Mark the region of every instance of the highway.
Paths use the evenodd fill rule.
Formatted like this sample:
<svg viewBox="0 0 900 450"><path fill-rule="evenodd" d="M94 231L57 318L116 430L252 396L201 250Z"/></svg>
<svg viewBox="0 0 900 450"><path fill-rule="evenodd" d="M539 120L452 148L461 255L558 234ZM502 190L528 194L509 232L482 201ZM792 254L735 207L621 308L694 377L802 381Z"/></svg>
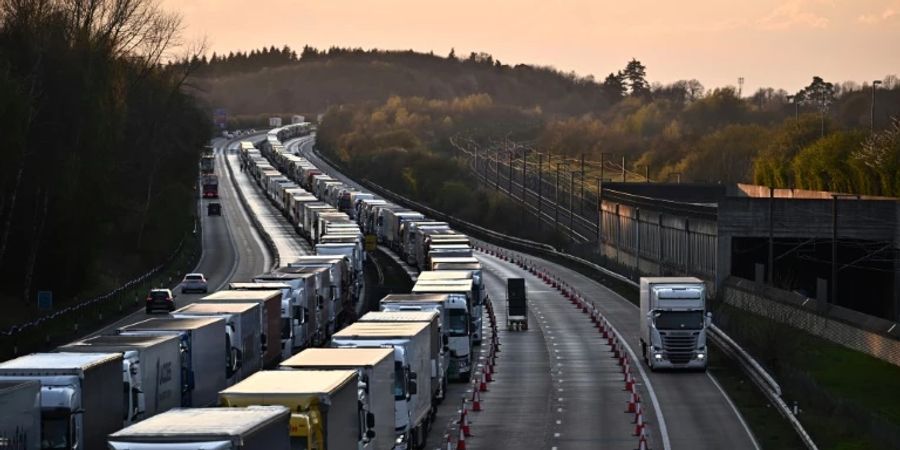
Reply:
<svg viewBox="0 0 900 450"><path fill-rule="evenodd" d="M198 214L201 220L203 244L203 252L197 266L193 271L204 273L208 280L210 292L226 287L228 282L248 280L253 276L267 270L272 265L272 258L239 201L235 190L227 171L224 151L229 141L222 139L215 139L213 143L216 159L216 170L219 180L219 200L201 200ZM154 317L164 316L164 314L145 314L142 297L138 299L140 309L105 327L92 333L87 337L111 332L120 327ZM205 295L198 293L183 294L177 289L173 289L177 308L192 304ZM220 217L206 215L206 205L211 202L219 202L222 206L222 213ZM174 285L180 280L172 280Z"/></svg>
<svg viewBox="0 0 900 450"><path fill-rule="evenodd" d="M619 369L601 337L587 317L539 279L511 263L480 253L479 257L486 270L487 289L494 300L501 325L500 336L502 352L498 354L497 374L483 398L484 412L472 413L472 436L467 442L469 448L633 449L637 446L630 414L625 414L627 398ZM711 374L684 372L651 372L641 363L636 369L638 387L649 424L651 447L659 449L729 449L749 450L760 448L740 415ZM634 354L639 354L637 307L611 290L572 270L540 259L526 256L557 274L595 303L622 335ZM526 332L508 332L502 329L506 277L525 277L529 294L531 328ZM313 140L294 140L291 146L333 176L349 184L359 186L317 157L312 150ZM428 448L436 448L446 440L440 425L447 424L447 430L453 430L454 408L443 407L439 413L435 428L429 436ZM471 395L469 385L453 384L449 393L448 402Z"/></svg>

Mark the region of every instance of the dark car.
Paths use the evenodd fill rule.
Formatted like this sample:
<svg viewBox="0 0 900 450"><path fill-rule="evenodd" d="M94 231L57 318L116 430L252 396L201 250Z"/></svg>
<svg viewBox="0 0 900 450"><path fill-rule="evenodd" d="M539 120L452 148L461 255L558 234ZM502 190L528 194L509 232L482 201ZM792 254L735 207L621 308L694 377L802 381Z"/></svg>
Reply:
<svg viewBox="0 0 900 450"><path fill-rule="evenodd" d="M209 203L207 208L209 217L210 216L215 216L213 215L220 216L221 214L221 205L218 203Z"/></svg>
<svg viewBox="0 0 900 450"><path fill-rule="evenodd" d="M170 312L175 310L175 297L170 289L152 289L146 299L146 313L150 314L157 310L162 310L166 312Z"/></svg>

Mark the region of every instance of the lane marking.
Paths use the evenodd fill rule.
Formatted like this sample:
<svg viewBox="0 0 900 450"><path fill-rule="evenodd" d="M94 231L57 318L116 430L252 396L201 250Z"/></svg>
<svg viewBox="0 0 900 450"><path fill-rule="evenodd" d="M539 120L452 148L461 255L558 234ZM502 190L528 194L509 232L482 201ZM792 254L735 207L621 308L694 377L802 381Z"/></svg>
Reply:
<svg viewBox="0 0 900 450"><path fill-rule="evenodd" d="M728 404L738 418L750 438L753 445L756 450L762 450L745 420L724 390L715 378L708 372L706 372L707 377L709 378L726 400Z"/></svg>

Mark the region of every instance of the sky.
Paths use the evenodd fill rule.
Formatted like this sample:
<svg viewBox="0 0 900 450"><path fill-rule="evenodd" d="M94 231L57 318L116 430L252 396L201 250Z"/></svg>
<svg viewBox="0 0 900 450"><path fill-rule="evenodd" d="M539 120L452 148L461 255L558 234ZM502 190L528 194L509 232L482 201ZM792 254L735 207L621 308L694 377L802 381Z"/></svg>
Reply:
<svg viewBox="0 0 900 450"><path fill-rule="evenodd" d="M549 66L583 76L592 75L600 80L635 57L646 65L648 81L666 83L695 77L708 88L738 84L738 77L744 77L743 94L748 95L760 87L783 88L792 92L808 84L814 74L828 81L869 81L900 72L900 0L680 0L591 0L159 0L162 8L181 14L184 27L182 42L192 45L204 40L210 53L288 45L299 51L305 44L322 49L330 46L413 50L446 55L454 47L457 55L467 55L472 51L489 53L504 63Z"/></svg>

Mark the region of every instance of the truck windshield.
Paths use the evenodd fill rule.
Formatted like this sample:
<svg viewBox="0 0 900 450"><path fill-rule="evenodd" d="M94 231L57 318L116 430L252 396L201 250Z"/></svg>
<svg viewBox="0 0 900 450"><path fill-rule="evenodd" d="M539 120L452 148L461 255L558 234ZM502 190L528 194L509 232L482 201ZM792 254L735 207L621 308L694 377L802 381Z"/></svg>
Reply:
<svg viewBox="0 0 900 450"><path fill-rule="evenodd" d="M704 319L703 311L666 311L664 312L657 312L654 323L657 329L664 330L699 329L703 327Z"/></svg>
<svg viewBox="0 0 900 450"><path fill-rule="evenodd" d="M72 447L69 444L69 420L68 416L59 416L55 417L43 418L41 426L42 443L41 447L44 449L67 449Z"/></svg>
<svg viewBox="0 0 900 450"><path fill-rule="evenodd" d="M448 329L450 336L464 336L468 334L468 320L466 312L461 309L450 309L448 316L449 320Z"/></svg>
<svg viewBox="0 0 900 450"><path fill-rule="evenodd" d="M403 366L401 362L395 361L395 375L394 394L395 400L406 400L406 375Z"/></svg>

